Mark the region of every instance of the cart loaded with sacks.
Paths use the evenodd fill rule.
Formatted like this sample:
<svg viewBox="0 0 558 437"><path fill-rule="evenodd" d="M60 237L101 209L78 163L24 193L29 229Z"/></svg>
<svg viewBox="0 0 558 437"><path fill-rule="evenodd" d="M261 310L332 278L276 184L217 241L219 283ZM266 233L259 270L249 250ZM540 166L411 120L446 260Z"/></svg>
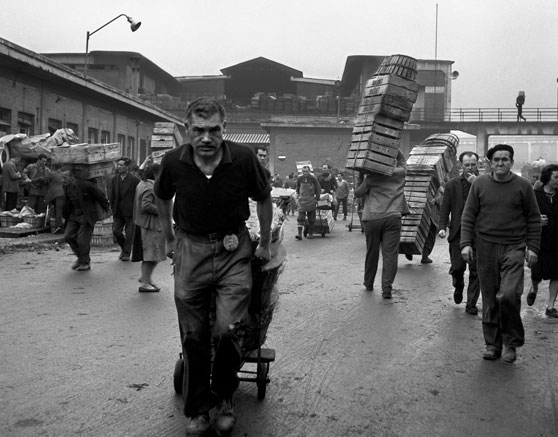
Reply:
<svg viewBox="0 0 558 437"><path fill-rule="evenodd" d="M270 381L269 377L270 363L275 360L275 350L262 347L266 340L267 331L272 319L273 313L278 303L279 293L277 286L277 281L284 268L286 260L286 251L282 245L284 214L274 204L271 236L271 260L264 264L253 256L251 261L252 277L251 302L249 307L247 323L235 329L239 337L242 354L242 365L238 375L240 381L257 383L257 396L260 401L265 398L267 385ZM254 253L259 241L260 236L259 223L257 217L256 202L250 201L251 216L246 225L249 231L252 242L252 255ZM182 394L185 363L181 352L175 366L173 378L174 389L177 394ZM215 314L215 301L213 297L213 308L210 313L210 329L214 326Z"/></svg>

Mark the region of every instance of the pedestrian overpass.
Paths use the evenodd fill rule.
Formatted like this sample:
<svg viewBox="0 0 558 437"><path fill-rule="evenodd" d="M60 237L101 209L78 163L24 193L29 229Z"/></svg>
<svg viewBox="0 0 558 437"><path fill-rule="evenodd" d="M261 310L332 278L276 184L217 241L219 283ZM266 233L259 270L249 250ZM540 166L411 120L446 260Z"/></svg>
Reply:
<svg viewBox="0 0 558 437"><path fill-rule="evenodd" d="M517 121L517 109L513 108L462 108L447 111L439 116L437 120L420 111L413 111L410 123L420 125L421 129L444 131L457 130L476 136L476 152L484 156L488 149L488 138L493 135L526 136L558 136L558 108L545 108L523 109L522 115L527 121Z"/></svg>

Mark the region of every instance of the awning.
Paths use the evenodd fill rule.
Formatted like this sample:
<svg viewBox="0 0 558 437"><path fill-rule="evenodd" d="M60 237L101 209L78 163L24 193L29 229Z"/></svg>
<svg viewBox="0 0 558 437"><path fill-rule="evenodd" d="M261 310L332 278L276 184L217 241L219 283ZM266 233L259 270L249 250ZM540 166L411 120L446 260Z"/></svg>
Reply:
<svg viewBox="0 0 558 437"><path fill-rule="evenodd" d="M226 140L246 144L269 144L270 142L269 134L249 133L225 133L223 137Z"/></svg>

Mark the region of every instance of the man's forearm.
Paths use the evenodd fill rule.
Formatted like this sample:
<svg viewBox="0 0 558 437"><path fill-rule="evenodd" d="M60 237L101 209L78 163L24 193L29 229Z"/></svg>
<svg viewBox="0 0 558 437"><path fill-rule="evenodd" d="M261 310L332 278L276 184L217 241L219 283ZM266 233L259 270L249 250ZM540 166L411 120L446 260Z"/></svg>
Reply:
<svg viewBox="0 0 558 437"><path fill-rule="evenodd" d="M174 237L174 234L172 226L172 200L165 200L158 198L160 197L155 196L155 199L161 222L165 234L168 239Z"/></svg>
<svg viewBox="0 0 558 437"><path fill-rule="evenodd" d="M269 196L262 201L257 201L257 212L260 228L260 243L265 245L270 243L271 237L271 226L273 215L273 209L271 196Z"/></svg>

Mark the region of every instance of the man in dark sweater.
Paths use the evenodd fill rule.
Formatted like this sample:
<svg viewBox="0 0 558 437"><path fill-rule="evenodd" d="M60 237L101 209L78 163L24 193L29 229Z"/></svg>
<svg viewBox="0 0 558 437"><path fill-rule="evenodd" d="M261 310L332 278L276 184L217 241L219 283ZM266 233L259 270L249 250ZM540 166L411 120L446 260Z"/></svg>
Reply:
<svg viewBox="0 0 558 437"><path fill-rule="evenodd" d="M512 173L514 150L510 145L499 144L487 151L487 157L490 161L492 169L490 174L479 176L472 185L463 211L461 227L461 246L463 258L469 263L474 262L473 239L476 232L476 246L477 265L483 304L482 314L483 330L487 351L482 355L484 359L495 360L501 357L505 363L510 364L516 360L516 348L524 345L524 330L520 314L520 306L524 283L524 264L526 259L529 268L537 261L540 243L541 225L541 217L534 193L529 181Z"/></svg>

